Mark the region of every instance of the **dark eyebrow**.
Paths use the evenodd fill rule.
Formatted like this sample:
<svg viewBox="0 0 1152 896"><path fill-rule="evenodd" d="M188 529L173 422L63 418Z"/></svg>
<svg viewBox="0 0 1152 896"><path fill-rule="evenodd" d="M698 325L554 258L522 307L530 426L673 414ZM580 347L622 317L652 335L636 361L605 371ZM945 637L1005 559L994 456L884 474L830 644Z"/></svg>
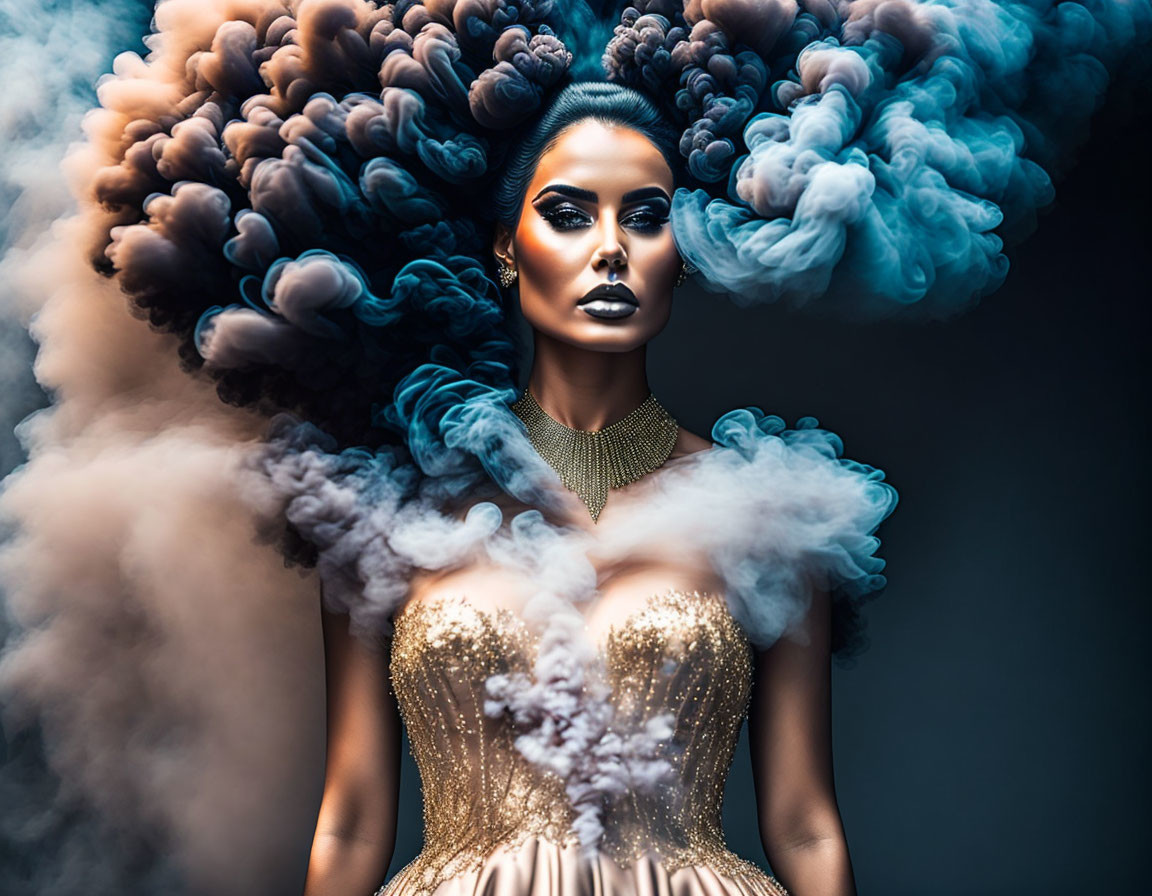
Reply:
<svg viewBox="0 0 1152 896"><path fill-rule="evenodd" d="M543 195L550 192L554 192L566 195L572 198L590 202L598 202L598 196L595 192L572 186L563 184L552 184L543 189L534 197L533 203Z"/></svg>
<svg viewBox="0 0 1152 896"><path fill-rule="evenodd" d="M555 192L572 198L589 202L598 202L598 196L595 192L565 184L552 184L541 190L532 201L534 202L546 193ZM661 198L670 203L670 197L661 187L646 187L626 193L622 198L623 204L653 198Z"/></svg>

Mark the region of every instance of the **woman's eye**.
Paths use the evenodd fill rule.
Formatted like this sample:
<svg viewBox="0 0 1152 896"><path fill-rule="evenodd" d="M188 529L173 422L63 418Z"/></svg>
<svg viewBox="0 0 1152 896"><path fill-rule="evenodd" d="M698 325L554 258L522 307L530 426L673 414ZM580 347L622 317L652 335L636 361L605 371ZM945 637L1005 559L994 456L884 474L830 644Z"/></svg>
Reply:
<svg viewBox="0 0 1152 896"><path fill-rule="evenodd" d="M568 231L590 227L594 224L593 218L586 212L576 207L566 204L543 208L539 213L555 230ZM658 232L668 220L668 216L654 209L640 208L626 215L622 220L623 225L637 232L647 234Z"/></svg>
<svg viewBox="0 0 1152 896"><path fill-rule="evenodd" d="M649 233L658 231L668 220L667 216L650 211L641 211L628 216L623 223L633 229L642 232Z"/></svg>
<svg viewBox="0 0 1152 896"><path fill-rule="evenodd" d="M590 225L591 220L586 213L571 207L559 207L544 211L542 215L547 222L557 230L571 230Z"/></svg>

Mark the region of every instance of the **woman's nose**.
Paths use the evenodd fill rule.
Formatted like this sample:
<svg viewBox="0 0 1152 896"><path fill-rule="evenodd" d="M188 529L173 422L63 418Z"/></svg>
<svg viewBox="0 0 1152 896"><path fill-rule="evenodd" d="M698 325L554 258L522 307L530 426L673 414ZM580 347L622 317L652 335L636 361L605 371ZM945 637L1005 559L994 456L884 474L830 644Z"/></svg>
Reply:
<svg viewBox="0 0 1152 896"><path fill-rule="evenodd" d="M610 275L625 267L627 263L627 251L614 221L606 224L600 230L601 239L593 263L594 268L600 269L605 268L609 271Z"/></svg>

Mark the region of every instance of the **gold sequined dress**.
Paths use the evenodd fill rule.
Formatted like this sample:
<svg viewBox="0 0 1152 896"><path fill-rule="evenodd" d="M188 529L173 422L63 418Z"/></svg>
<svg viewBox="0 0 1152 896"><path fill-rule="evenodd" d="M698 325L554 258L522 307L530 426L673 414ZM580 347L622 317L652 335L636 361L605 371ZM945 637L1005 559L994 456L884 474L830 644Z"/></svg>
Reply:
<svg viewBox="0 0 1152 896"><path fill-rule="evenodd" d="M485 683L491 675L529 671L538 648L538 639L512 611L480 609L461 596L412 601L396 618L390 663L393 685L421 778L424 796L425 845L421 853L378 891L381 896L584 896L781 896L786 891L775 879L726 848L721 825L722 794L751 692L752 648L719 595L672 591L655 596L611 628L599 648L619 725L634 728L658 714L672 714L672 778L652 791L629 793L606 808L599 850L585 852L572 832L573 810L559 777L526 760L515 744L516 732L506 717L485 714Z"/></svg>

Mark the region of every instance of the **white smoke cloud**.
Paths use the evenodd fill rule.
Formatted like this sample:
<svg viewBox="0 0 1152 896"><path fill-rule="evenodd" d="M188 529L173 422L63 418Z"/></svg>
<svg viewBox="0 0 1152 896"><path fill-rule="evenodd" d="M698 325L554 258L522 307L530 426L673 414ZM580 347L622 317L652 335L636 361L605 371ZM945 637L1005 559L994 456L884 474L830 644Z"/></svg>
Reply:
<svg viewBox="0 0 1152 896"><path fill-rule="evenodd" d="M39 378L57 395L57 405L25 426L31 460L5 484L0 510L17 532L3 547L1 571L14 633L0 661L0 685L10 737L26 723L40 724L51 767L71 799L91 808L108 825L130 836L146 830L189 892L248 894L295 887L304 868L283 857L304 854L314 816L323 728L315 581L287 570L274 547L253 544L262 517L280 509L275 495L246 468L247 447L263 425L257 417L224 409L211 390L180 371L171 342L130 317L115 286L95 275L70 247L82 243L80 223L60 227L51 265L39 266L48 298L36 321ZM44 892L80 892L122 860L112 852L78 865ZM8 804L4 812L31 814L32 807Z"/></svg>
<svg viewBox="0 0 1152 896"><path fill-rule="evenodd" d="M100 150L78 150L61 169L67 145L81 136L80 119L93 100L92 84L116 51L137 38L149 12L146 4L2 2L0 9L0 146L3 152L0 282L0 418L6 430L40 402L25 325L41 344L35 375L56 402L21 428L30 461L5 481L0 503L6 538L0 549L0 592L4 598L0 690L5 747L0 768L0 890L59 896L92 892L287 893L300 885L319 793L323 736L321 663L315 581L287 570L274 547L253 544L260 517L279 509L274 496L245 467L246 448L264 427L261 418L224 408L209 387L181 371L172 341L131 316L117 286L93 272L86 255L94 237L90 212L62 221L73 207L69 184L90 180ZM21 459L14 445L0 449L5 469ZM97 144L107 120L92 124Z"/></svg>
<svg viewBox="0 0 1152 896"><path fill-rule="evenodd" d="M108 67L113 48L125 46L138 35L145 3L119 3L121 15L93 14L98 3L0 1L0 148L4 154L0 174L0 301L0 425L0 474L8 471L22 459L22 452L11 434L16 422L46 401L30 372L34 348L23 328L40 301L35 282L28 279L29 257L47 238L48 225L72 206L72 195L59 167L67 145L81 137L80 121L94 99L94 80Z"/></svg>

